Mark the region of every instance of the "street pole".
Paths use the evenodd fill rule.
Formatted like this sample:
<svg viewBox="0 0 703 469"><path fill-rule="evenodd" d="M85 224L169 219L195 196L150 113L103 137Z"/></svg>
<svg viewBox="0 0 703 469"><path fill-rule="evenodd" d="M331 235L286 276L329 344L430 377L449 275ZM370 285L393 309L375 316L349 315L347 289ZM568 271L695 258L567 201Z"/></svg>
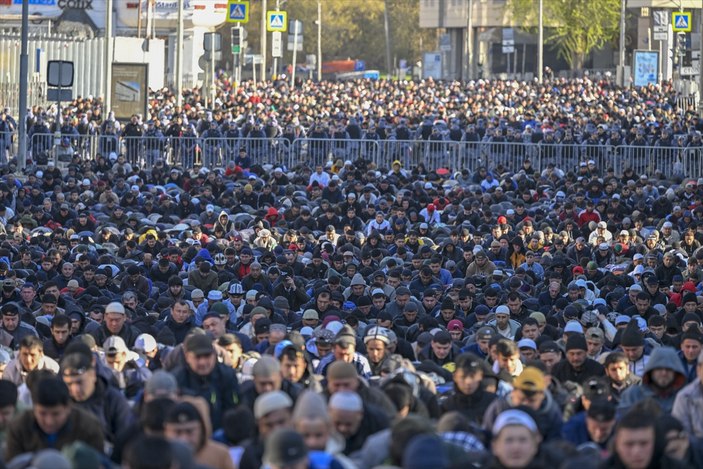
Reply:
<svg viewBox="0 0 703 469"><path fill-rule="evenodd" d="M625 83L625 41L626 25L625 21L626 9L626 0L621 0L620 19L619 51L619 58L618 62L619 68L619 85L624 87Z"/></svg>
<svg viewBox="0 0 703 469"><path fill-rule="evenodd" d="M112 38L113 34L112 18L113 8L113 0L106 0L106 24L105 28L104 65L105 70L104 97L104 115L106 118L111 108L111 88L112 72L111 68L112 64L113 44Z"/></svg>
<svg viewBox="0 0 703 469"><path fill-rule="evenodd" d="M473 79L473 0L468 0L468 11L467 28L466 39L467 43L466 47L467 53L467 64L466 69L467 71L466 78L470 80Z"/></svg>
<svg viewBox="0 0 703 469"><path fill-rule="evenodd" d="M260 75L262 81L265 81L267 77L266 72L267 45L266 17L267 7L267 0L262 0L261 27L261 56L262 54L261 71Z"/></svg>
<svg viewBox="0 0 703 469"><path fill-rule="evenodd" d="M177 105L178 107L182 106L183 84L183 43L184 39L183 24L183 14L184 0L178 0L177 9L178 7L177 18L177 30L175 54L176 64L176 81Z"/></svg>
<svg viewBox="0 0 703 469"><path fill-rule="evenodd" d="M544 14L543 9L543 0L539 0L538 21L538 53L537 72L537 76L539 83L543 82L543 71L544 67L543 62L544 29L543 18Z"/></svg>
<svg viewBox="0 0 703 469"><path fill-rule="evenodd" d="M293 54L292 69L290 85L292 89L295 85L295 79L297 64L298 35L298 26L299 22L295 19L293 22L293 29L294 41Z"/></svg>
<svg viewBox="0 0 703 469"><path fill-rule="evenodd" d="M273 70L272 77L274 80L277 76L278 70L278 57L273 57ZM280 11L280 0L276 0L276 12Z"/></svg>
<svg viewBox="0 0 703 469"><path fill-rule="evenodd" d="M699 100L698 105L698 110L701 117L703 117L703 10L701 10L699 18L700 19L699 26L700 45L699 60L699 83L698 96Z"/></svg>
<svg viewBox="0 0 703 469"><path fill-rule="evenodd" d="M317 27L317 80L320 81L322 80L322 49L321 45L322 39L322 5L321 0L318 0L317 5L317 18L318 22Z"/></svg>
<svg viewBox="0 0 703 469"><path fill-rule="evenodd" d="M19 88L19 115L18 119L19 131L19 147L18 164L20 171L26 167L26 158L27 144L26 137L27 105L28 83L28 32L29 26L28 22L29 10L29 0L23 0L22 5L22 14L20 67Z"/></svg>
<svg viewBox="0 0 703 469"><path fill-rule="evenodd" d="M390 31L389 17L388 10L389 6L388 4L388 0L384 0L384 28L385 38L386 60L386 68L389 80L393 76L392 70L391 46Z"/></svg>

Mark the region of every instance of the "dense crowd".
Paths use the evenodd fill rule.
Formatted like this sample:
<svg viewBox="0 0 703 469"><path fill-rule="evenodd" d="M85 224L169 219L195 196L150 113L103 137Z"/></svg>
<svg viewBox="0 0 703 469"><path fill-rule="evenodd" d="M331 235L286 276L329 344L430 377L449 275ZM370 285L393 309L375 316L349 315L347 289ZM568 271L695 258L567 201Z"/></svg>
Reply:
<svg viewBox="0 0 703 469"><path fill-rule="evenodd" d="M19 179L14 158L0 166L0 461L11 468L249 469L460 468L703 468L703 181L663 168L655 174L639 174L630 166L619 173L586 157L573 167L534 168L527 158L510 170L497 166L429 168L400 159L385 167L363 157L341 160L331 149L329 161L288 168L273 164L266 154L250 155L245 148L223 166L182 167L156 153L148 166L130 157L129 146L113 145L88 155L77 151L65 163L35 161ZM28 119L30 134L39 126L68 135L203 135L211 132L350 139L525 139L552 142L557 147L619 139L700 148L703 123L691 110L680 108L670 85L624 90L604 80L555 80L543 84L494 81L460 82L304 82L292 90L283 82L231 86L223 77L214 109L205 108L196 91L188 92L181 110L168 90L153 93L149 114L121 122L101 113L99 100L79 99L58 120L54 109L33 109ZM16 121L5 110L0 123L11 131ZM12 158L12 138L3 145Z"/></svg>

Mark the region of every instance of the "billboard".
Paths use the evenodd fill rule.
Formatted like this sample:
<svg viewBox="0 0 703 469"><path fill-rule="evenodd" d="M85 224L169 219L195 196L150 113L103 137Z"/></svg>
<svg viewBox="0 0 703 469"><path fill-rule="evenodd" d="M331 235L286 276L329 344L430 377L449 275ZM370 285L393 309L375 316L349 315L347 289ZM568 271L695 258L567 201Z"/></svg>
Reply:
<svg viewBox="0 0 703 469"><path fill-rule="evenodd" d="M657 83L659 74L659 51L635 50L634 53L633 76L633 85L639 87Z"/></svg>
<svg viewBox="0 0 703 469"><path fill-rule="evenodd" d="M112 63L112 82L111 86L112 108L117 119L128 119L135 114L140 114L146 117L148 94L148 64L126 63Z"/></svg>

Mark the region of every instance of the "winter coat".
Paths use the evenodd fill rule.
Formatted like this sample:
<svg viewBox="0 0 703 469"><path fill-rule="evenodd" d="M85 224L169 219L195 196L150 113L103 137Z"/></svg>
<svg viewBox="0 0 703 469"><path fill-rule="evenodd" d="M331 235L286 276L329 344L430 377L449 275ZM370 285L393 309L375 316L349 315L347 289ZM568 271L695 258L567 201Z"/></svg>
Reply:
<svg viewBox="0 0 703 469"><path fill-rule="evenodd" d="M496 394L486 391L480 386L472 395L467 395L462 393L456 388L445 395L440 402L442 413L453 411L457 411L463 415L471 422L480 425L482 417L490 405L496 398Z"/></svg>
<svg viewBox="0 0 703 469"><path fill-rule="evenodd" d="M222 418L226 411L237 406L240 401L239 384L233 369L221 363L216 363L215 367L209 375L204 377L196 374L186 365L173 372L180 389L188 394L203 397L210 407L210 416L213 430L220 429Z"/></svg>
<svg viewBox="0 0 703 469"><path fill-rule="evenodd" d="M672 415L680 421L688 434L699 438L703 437L703 414L700 409L703 409L703 386L699 378L687 385L678 392L673 404Z"/></svg>
<svg viewBox="0 0 703 469"><path fill-rule="evenodd" d="M645 372L640 385L634 386L628 389L622 394L619 405L618 411L623 414L632 406L643 399L650 397L654 399L661 407L663 412L667 413L671 413L677 392L687 383L685 371L675 349L668 347L661 347L654 350L649 359L645 368ZM651 374L652 370L662 368L673 370L675 374L674 380L666 390L657 389L652 383Z"/></svg>
<svg viewBox="0 0 703 469"><path fill-rule="evenodd" d="M74 406L91 414L98 419L105 434L105 439L113 444L119 432L128 427L136 420L136 416L132 411L126 399L117 388L110 386L100 377L98 376L95 389L93 393L87 400L80 402L73 402Z"/></svg>
<svg viewBox="0 0 703 469"><path fill-rule="evenodd" d="M546 391L544 399L539 409L535 412L536 422L544 440L552 440L561 438L562 424L562 412L550 392ZM482 428L492 428L496 418L503 411L513 407L510 394L505 397L494 401L488 408L484 416Z"/></svg>
<svg viewBox="0 0 703 469"><path fill-rule="evenodd" d="M99 421L91 414L73 407L66 423L55 436L53 442L38 426L32 410L28 410L14 419L10 424L7 432L5 458L9 461L20 454L36 452L42 449L52 448L60 450L64 447L68 446L77 441L81 441L95 449L102 454L104 447L103 431Z"/></svg>

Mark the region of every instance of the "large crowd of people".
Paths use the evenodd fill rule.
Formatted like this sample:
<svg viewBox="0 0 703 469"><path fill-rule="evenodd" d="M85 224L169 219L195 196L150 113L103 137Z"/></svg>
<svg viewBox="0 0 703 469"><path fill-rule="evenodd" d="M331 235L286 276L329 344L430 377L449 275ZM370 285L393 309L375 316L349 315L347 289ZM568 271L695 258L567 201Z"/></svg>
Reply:
<svg viewBox="0 0 703 469"><path fill-rule="evenodd" d="M7 109L0 116L3 157L0 178L0 468L246 469L499 468L703 468L703 181L669 166L643 173L627 163L616 170L584 150L567 167L554 160L538 168L524 154L507 163L455 167L448 161L375 160L325 146L321 158L281 166L265 146L253 155L246 146L216 166L197 156L185 167L159 146L148 160L132 153L128 138L241 137L362 141L373 139L540 143L565 152L594 145L700 148L703 123L693 109L684 108L669 83L638 89L617 87L605 79L550 80L542 84L483 80L468 83L371 81L302 83L291 89L284 81L234 86L221 76L215 106L207 107L196 89L185 94L182 108L168 89L152 92L148 115L119 121L91 97L78 99L57 116L55 108L33 108L27 121L30 136L60 131L72 149L66 160L30 158L24 175L17 176L15 120ZM99 147L74 148L75 141L92 134L101 136Z"/></svg>

